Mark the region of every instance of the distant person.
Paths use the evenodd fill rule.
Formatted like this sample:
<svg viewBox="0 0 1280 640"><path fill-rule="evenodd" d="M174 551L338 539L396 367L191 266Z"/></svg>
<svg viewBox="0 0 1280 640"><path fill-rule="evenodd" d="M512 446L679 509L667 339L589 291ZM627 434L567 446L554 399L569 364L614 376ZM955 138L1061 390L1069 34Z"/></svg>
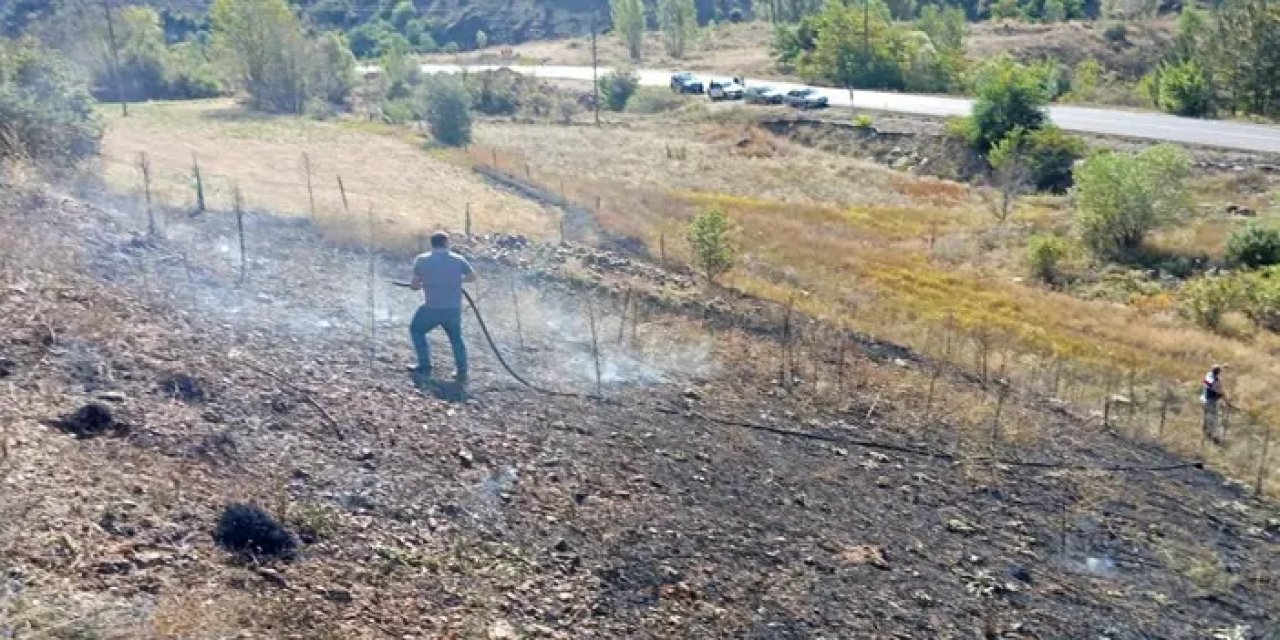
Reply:
<svg viewBox="0 0 1280 640"><path fill-rule="evenodd" d="M1203 431L1206 437L1212 440L1217 444L1221 444L1224 435L1220 428L1220 404L1224 404L1230 409L1230 405L1223 388L1222 371L1225 365L1215 364L1204 377L1202 384L1202 392L1201 397L1204 407Z"/></svg>
<svg viewBox="0 0 1280 640"><path fill-rule="evenodd" d="M471 265L461 256L451 251L449 236L442 231L431 236L431 251L417 256L414 261L411 289L424 291L425 301L416 312L410 324L409 332L417 357L417 365L412 369L417 383L422 384L428 381L431 375L431 359L427 333L438 327L443 329L449 340L455 363L457 383L464 384L468 378L468 359L462 332L463 283L476 281L477 277Z"/></svg>

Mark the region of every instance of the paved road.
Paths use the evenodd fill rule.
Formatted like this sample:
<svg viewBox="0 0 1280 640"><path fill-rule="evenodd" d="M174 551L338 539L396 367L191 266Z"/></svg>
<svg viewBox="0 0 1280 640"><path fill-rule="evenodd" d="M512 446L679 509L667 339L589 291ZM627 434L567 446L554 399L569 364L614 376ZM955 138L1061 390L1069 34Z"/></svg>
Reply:
<svg viewBox="0 0 1280 640"><path fill-rule="evenodd" d="M1130 137L1258 152L1280 153L1280 126L1259 125L1233 122L1185 118L1151 112L1140 112L1069 106L1052 106L1049 111L1053 122L1065 129L1079 132ZM853 94L852 105L858 108L944 117L969 114L972 103L970 99L857 90ZM551 79L591 80L593 70L589 67L550 66L511 66L513 70ZM667 86L672 72L661 70L639 70L641 85L650 86ZM844 89L820 88L834 107L850 107L850 94ZM765 84L784 90L802 86L791 83L747 78L747 86ZM462 67L455 65L423 65L424 73L457 73ZM492 65L474 65L466 67L472 71L498 68ZM600 74L608 73L609 69L601 67Z"/></svg>

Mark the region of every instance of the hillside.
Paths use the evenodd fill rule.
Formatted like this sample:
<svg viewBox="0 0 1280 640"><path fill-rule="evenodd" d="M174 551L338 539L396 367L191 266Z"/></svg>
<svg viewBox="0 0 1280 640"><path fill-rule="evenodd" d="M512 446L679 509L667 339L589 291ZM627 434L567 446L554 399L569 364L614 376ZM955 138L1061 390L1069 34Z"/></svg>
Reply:
<svg viewBox="0 0 1280 640"><path fill-rule="evenodd" d="M243 260L233 215L160 209L157 237L145 238L146 216L139 204L83 184L69 191L9 173L0 196L0 312L0 362L7 395L0 434L0 635L7 637L228 637L236 634L278 638L535 637L972 637L1029 638L1262 637L1276 628L1280 512L1220 477L1026 392L1013 393L992 416L991 387L917 353L798 318L802 338L792 347L782 308L742 295L706 297L687 274L570 244L538 244L498 235L462 245L484 274L475 294L513 363L544 385L584 394L595 391L591 322L597 325L603 400L539 395L513 383L484 349L474 321L467 324L478 367L466 401L416 394L400 371L409 354L401 333L413 296L369 285L369 254L330 245L303 219L247 215ZM293 561L238 556L215 546L210 533L229 502L255 502L283 520L306 543ZM378 279L402 277L408 254L380 251L373 262ZM95 401L113 416L90 430L67 416ZM785 375L778 368L793 347L800 356ZM938 391L934 410L922 403L924 388Z"/></svg>

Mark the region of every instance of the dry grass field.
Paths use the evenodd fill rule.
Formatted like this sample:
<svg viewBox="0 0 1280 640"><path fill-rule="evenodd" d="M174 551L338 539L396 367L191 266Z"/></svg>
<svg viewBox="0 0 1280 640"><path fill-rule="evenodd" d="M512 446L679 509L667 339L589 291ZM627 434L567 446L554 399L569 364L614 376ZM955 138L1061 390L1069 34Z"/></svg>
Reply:
<svg viewBox="0 0 1280 640"><path fill-rule="evenodd" d="M317 163L327 176L341 172L351 185L358 223L368 202L377 203L380 219L393 221L381 243L411 237L428 226L460 227L458 213L471 201L477 229L553 237L557 215L485 185L466 165L490 164L561 194L592 211L605 232L640 239L653 255L686 262L682 225L701 207L721 207L738 223L743 248L740 265L725 282L733 289L796 308L827 321L933 353L945 350L952 361L985 376L1009 378L1094 409L1113 394L1136 395L1147 424L1154 424L1161 404L1180 417L1163 440L1185 453L1204 449L1195 415L1196 380L1210 361L1232 362L1231 391L1260 424L1266 424L1275 398L1268 382L1280 373L1271 356L1280 346L1275 336L1247 332L1227 338L1192 328L1177 316L1174 301L1166 294L1120 301L1089 300L1036 285L1026 274L1024 240L1033 231L1070 229L1070 205L1061 198L1029 198L1004 228L999 228L969 186L893 170L878 164L811 149L756 129L730 114L689 109L673 114L616 117L604 128L483 121L475 125L476 143L467 153L424 152L408 132L363 125L245 117L230 103L206 103L196 106L150 105L127 121L113 120L107 153L120 158L141 147L151 148L163 197L190 202L189 155L198 147L208 174L221 177L214 199L225 198L232 176L239 176L251 205L303 213L308 205L296 165L303 150L330 150ZM1206 213L1155 239L1171 250L1216 255L1234 222ZM1236 196L1264 210L1271 196L1266 183L1241 196L1240 179L1213 177L1197 181L1196 199L1213 207ZM1215 453L1244 477L1256 469L1259 429L1237 418L1232 447ZM111 164L108 173L115 185L131 188L138 184L136 168ZM363 238L364 226L346 221L329 227L349 239ZM329 189L323 209L340 212L335 190ZM425 202L429 217L416 212Z"/></svg>
<svg viewBox="0 0 1280 640"><path fill-rule="evenodd" d="M263 116L247 112L229 100L136 104L127 120L113 110L104 111L110 120L104 146L104 172L109 184L128 191L142 187L137 154L146 151L153 169L153 191L158 202L174 205L195 204L192 171L193 154L198 158L205 181L207 206L230 210L236 185L242 189L246 207L307 216L311 208L303 162L304 154L311 158L316 217L336 240L363 240L367 233L366 217L371 207L377 223L396 235L392 242L412 242L415 235L440 227L462 230L466 210L470 206L475 233L509 232L545 238L557 227L556 219L531 203L488 187L480 178L445 154L424 154L422 139L407 130L384 136L370 132L380 130L365 123L324 122L301 118ZM342 176L355 225L345 214L337 181Z"/></svg>

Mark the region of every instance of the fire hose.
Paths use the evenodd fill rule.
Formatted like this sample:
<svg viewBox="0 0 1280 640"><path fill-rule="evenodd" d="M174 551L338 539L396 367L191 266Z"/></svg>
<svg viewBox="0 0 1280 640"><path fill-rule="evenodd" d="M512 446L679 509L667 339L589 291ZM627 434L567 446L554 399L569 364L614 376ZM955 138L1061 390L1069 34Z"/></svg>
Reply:
<svg viewBox="0 0 1280 640"><path fill-rule="evenodd" d="M960 458L956 454L869 440L853 439L830 435L794 430L715 417L696 412L685 412L686 417L699 419L709 423L834 444L872 449L886 450L953 463L959 462ZM1058 461L1033 461L989 457L969 459L969 463L1004 465L1015 467L1046 469L1084 470L1124 473L1144 472L1155 473L1189 469L1204 469L1203 462L1176 463L1163 465L1089 465ZM532 383L521 375L507 362L492 335L477 304L469 293L464 288L462 294L473 313L490 348L503 368L516 380L529 389L549 396L600 399L598 395L554 390ZM398 281L387 281L392 285L403 288L412 288L409 283ZM675 410L659 410L674 414Z"/></svg>

